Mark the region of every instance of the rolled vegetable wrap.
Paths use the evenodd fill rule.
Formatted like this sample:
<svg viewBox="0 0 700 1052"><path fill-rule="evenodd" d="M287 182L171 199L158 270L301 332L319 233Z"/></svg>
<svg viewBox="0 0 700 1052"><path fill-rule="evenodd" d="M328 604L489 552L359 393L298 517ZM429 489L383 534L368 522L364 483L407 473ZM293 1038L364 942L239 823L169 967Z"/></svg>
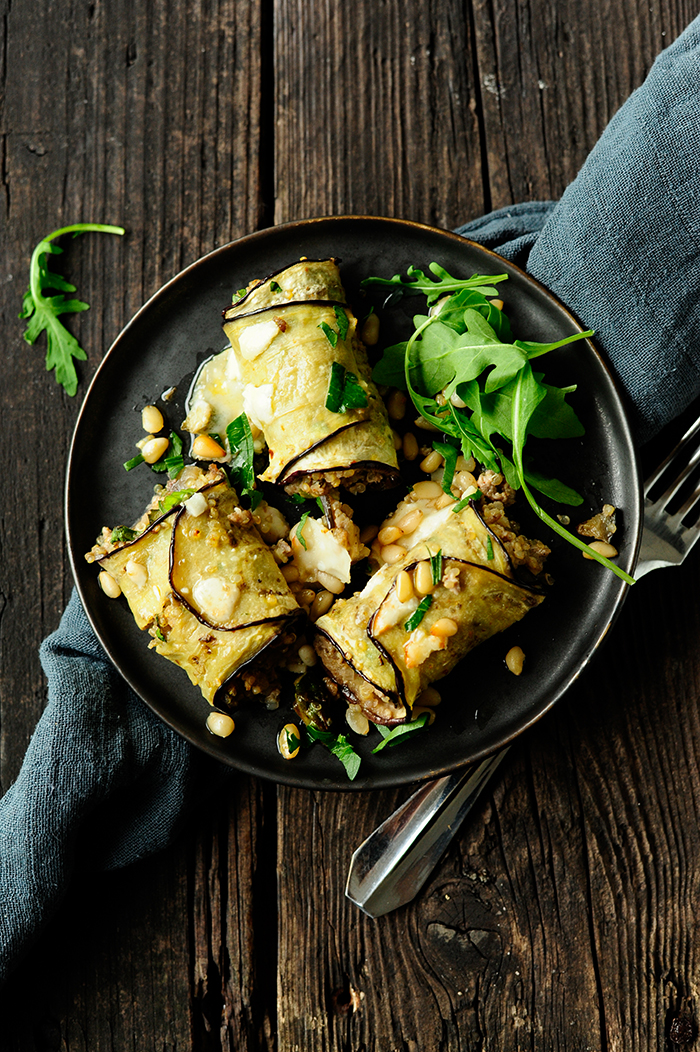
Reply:
<svg viewBox="0 0 700 1052"><path fill-rule="evenodd" d="M413 531L417 542L395 562L385 563L374 573L363 590L347 600L337 600L331 611L318 620L315 646L328 674L327 684L376 723L393 725L406 719L419 695L426 687L448 674L465 655L480 643L518 621L544 598L537 590L516 581L509 556L495 533L488 528L472 503L455 512L455 502L423 516L423 528Z"/></svg>
<svg viewBox="0 0 700 1052"><path fill-rule="evenodd" d="M357 320L347 304L336 260L304 260L274 274L251 289L224 312L224 330L231 343L235 364L228 360L227 375L236 374L242 387L243 407L253 425L261 429L269 450L269 464L261 479L285 485L290 492L301 488L319 495L342 484L356 493L371 485L395 485L398 479L396 454L385 408L372 379L365 349L356 333Z"/></svg>
<svg viewBox="0 0 700 1052"><path fill-rule="evenodd" d="M241 508L236 495L221 471L213 467L206 476L199 468L187 468L170 488L176 491L158 494L160 507L151 507L132 531L119 528L122 538L115 547L107 544L109 531L87 557L110 575L125 596L138 626L152 636L151 648L183 669L212 705L231 703L240 694L260 694L266 699L279 693L270 656L271 648L288 649L295 639L293 622L300 610L270 551L254 526L251 513ZM105 545L113 550L101 554Z"/></svg>

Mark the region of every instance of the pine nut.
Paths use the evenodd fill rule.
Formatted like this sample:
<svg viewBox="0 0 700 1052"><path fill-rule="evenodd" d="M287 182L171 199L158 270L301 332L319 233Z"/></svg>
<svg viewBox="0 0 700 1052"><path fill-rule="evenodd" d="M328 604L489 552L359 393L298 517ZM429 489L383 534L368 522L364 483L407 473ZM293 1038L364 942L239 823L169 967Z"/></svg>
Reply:
<svg viewBox="0 0 700 1052"><path fill-rule="evenodd" d="M497 309L501 311L503 310L504 304L503 300L499 298L491 299L490 303Z"/></svg>
<svg viewBox="0 0 700 1052"><path fill-rule="evenodd" d="M431 474L441 466L443 462L443 458L440 453L433 449L420 463L420 470L428 474Z"/></svg>
<svg viewBox="0 0 700 1052"><path fill-rule="evenodd" d="M438 620L434 623L430 630L431 635L437 636L441 638L448 638L455 635L458 631L458 625L452 618L446 617Z"/></svg>
<svg viewBox="0 0 700 1052"><path fill-rule="evenodd" d="M153 435L162 430L164 426L164 419L162 414L156 406L152 405L146 405L142 411L142 426L145 431Z"/></svg>
<svg viewBox="0 0 700 1052"><path fill-rule="evenodd" d="M345 586L343 582L335 576L324 571L319 570L316 575L319 583L328 591L336 595L342 593Z"/></svg>
<svg viewBox="0 0 700 1052"><path fill-rule="evenodd" d="M515 675L520 675L523 670L525 656L521 646L513 646L506 655L505 660L507 668Z"/></svg>
<svg viewBox="0 0 700 1052"><path fill-rule="evenodd" d="M334 595L330 592L325 590L318 593L311 606L310 615L312 621L314 621L328 612L332 605L334 600Z"/></svg>
<svg viewBox="0 0 700 1052"><path fill-rule="evenodd" d="M414 422L414 426L422 430L438 433L441 433L438 428L424 418L419 416Z"/></svg>
<svg viewBox="0 0 700 1052"><path fill-rule="evenodd" d="M378 534L379 543L383 546L392 544L402 536L404 531L397 526L387 526L381 529Z"/></svg>
<svg viewBox="0 0 700 1052"><path fill-rule="evenodd" d="M416 459L419 453L419 448L417 439L413 432L408 431L404 436L403 441L403 451L405 459L409 461L412 461Z"/></svg>
<svg viewBox="0 0 700 1052"><path fill-rule="evenodd" d="M413 492L417 498L421 498L430 499L439 497L443 492L441 487L437 482L430 480L426 480L416 483L413 487Z"/></svg>
<svg viewBox="0 0 700 1052"><path fill-rule="evenodd" d="M435 586L433 582L431 565L428 561L423 561L418 564L414 571L414 586L417 594L425 596L433 593Z"/></svg>
<svg viewBox="0 0 700 1052"><path fill-rule="evenodd" d="M235 724L233 719L225 713L215 712L211 712L207 718L206 724L209 731L216 736L221 737L227 737L235 730Z"/></svg>
<svg viewBox="0 0 700 1052"><path fill-rule="evenodd" d="M414 597L414 593L413 582L410 574L405 570L401 570L396 579L395 587L397 600L401 603L405 603Z"/></svg>
<svg viewBox="0 0 700 1052"><path fill-rule="evenodd" d="M145 565L137 560L133 559L129 559L125 566L125 572L131 579L137 588L143 588L147 582L148 578L148 571Z"/></svg>
<svg viewBox="0 0 700 1052"><path fill-rule="evenodd" d="M393 444L396 451L402 448L403 441L400 434L394 430L392 430L392 434Z"/></svg>
<svg viewBox="0 0 700 1052"><path fill-rule="evenodd" d="M397 544L390 544L381 548L380 555L383 562L387 564L392 565L402 560L407 553L405 548Z"/></svg>
<svg viewBox="0 0 700 1052"><path fill-rule="evenodd" d="M226 454L224 449L210 436L205 434L201 434L196 437L192 446L192 456L196 459L214 459L224 457Z"/></svg>
<svg viewBox="0 0 700 1052"><path fill-rule="evenodd" d="M115 578L109 572L102 570L98 576L98 583L105 595L111 598L118 598L121 594L121 589Z"/></svg>
<svg viewBox="0 0 700 1052"><path fill-rule="evenodd" d="M439 510L452 504L456 503L454 499L451 495L446 493L442 493L442 494L435 502L435 507Z"/></svg>
<svg viewBox="0 0 700 1052"><path fill-rule="evenodd" d="M414 705L411 716L411 722L416 721L421 716L427 714L428 716L427 723L428 727L434 723L436 715L432 707Z"/></svg>
<svg viewBox="0 0 700 1052"><path fill-rule="evenodd" d="M590 541L589 547L596 551L601 555L607 558L611 558L618 555L618 550L612 545L604 541L599 540ZM594 558L586 552L583 553L584 558L591 560Z"/></svg>
<svg viewBox="0 0 700 1052"><path fill-rule="evenodd" d="M370 544L378 534L380 528L375 524L371 524L362 529L359 536L360 542L364 544Z"/></svg>
<svg viewBox="0 0 700 1052"><path fill-rule="evenodd" d="M387 408L388 416L393 420L401 420L405 416L407 400L406 395L398 389L394 389L387 400Z"/></svg>
<svg viewBox="0 0 700 1052"><path fill-rule="evenodd" d="M416 699L416 704L425 707L430 707L437 706L441 701L441 696L435 688L431 687L426 687Z"/></svg>
<svg viewBox="0 0 700 1052"><path fill-rule="evenodd" d="M396 524L396 528L400 530L402 534L410 534L419 526L423 518L423 513L420 508L415 508L409 512L400 520Z"/></svg>
<svg viewBox="0 0 700 1052"><path fill-rule="evenodd" d="M363 343L368 346L373 346L378 342L380 324L378 315L373 311L364 321L361 328L360 337Z"/></svg>
<svg viewBox="0 0 700 1052"><path fill-rule="evenodd" d="M317 658L314 648L308 644L304 644L299 649L298 653L301 660L306 666L310 667L316 664Z"/></svg>
<svg viewBox="0 0 700 1052"><path fill-rule="evenodd" d="M459 455L456 462L455 469L457 472L467 470L465 471L473 472L475 467L475 461L473 456L470 456L467 460L463 455Z"/></svg>
<svg viewBox="0 0 700 1052"><path fill-rule="evenodd" d="M145 462L149 464L153 464L160 459L169 447L169 440L164 437L148 439L141 448L141 453Z"/></svg>
<svg viewBox="0 0 700 1052"><path fill-rule="evenodd" d="M300 591L297 597L298 602L302 605L310 606L313 602L316 596L315 590L307 588Z"/></svg>
<svg viewBox="0 0 700 1052"><path fill-rule="evenodd" d="M472 473L467 470L456 472L453 482L458 491L465 493L471 491L476 491L477 487L476 479Z"/></svg>
<svg viewBox="0 0 700 1052"><path fill-rule="evenodd" d="M283 758L289 760L297 756L300 746L301 740L299 730L296 725L292 723L288 723L283 727L278 736L278 749Z"/></svg>
<svg viewBox="0 0 700 1052"><path fill-rule="evenodd" d="M288 583L298 581L300 576L298 568L293 563L289 563L281 567L281 572L283 576Z"/></svg>
<svg viewBox="0 0 700 1052"><path fill-rule="evenodd" d="M369 730L369 722L367 718L362 712L358 705L350 705L346 712L346 721L351 729L356 733L362 735L366 735Z"/></svg>
<svg viewBox="0 0 700 1052"><path fill-rule="evenodd" d="M455 391L450 397L450 403L457 408L466 408L466 404L459 396Z"/></svg>

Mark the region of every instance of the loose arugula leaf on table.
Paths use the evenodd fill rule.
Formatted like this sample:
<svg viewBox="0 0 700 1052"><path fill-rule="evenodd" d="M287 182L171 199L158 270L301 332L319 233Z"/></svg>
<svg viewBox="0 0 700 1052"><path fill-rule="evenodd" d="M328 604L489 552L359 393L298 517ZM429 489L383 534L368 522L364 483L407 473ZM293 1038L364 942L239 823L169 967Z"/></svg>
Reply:
<svg viewBox="0 0 700 1052"><path fill-rule="evenodd" d="M99 232L123 235L126 231L121 227L101 224L81 223L58 229L41 240L34 249L30 263L29 286L23 297L23 305L19 317L28 320L23 339L33 345L41 332L46 332L47 341L46 362L46 371L54 370L57 381L71 397L77 392L78 380L73 360L86 360L85 352L76 339L58 318L63 314L82 312L89 309L89 305L81 300L67 297L63 294L75 292L76 288L60 275L49 270L47 256L61 254L63 250L54 242L61 237L72 233L74 237L86 232ZM57 295L44 295L52 289Z"/></svg>
<svg viewBox="0 0 700 1052"><path fill-rule="evenodd" d="M401 724L391 729L378 725L377 728L383 739L372 751L376 753L387 747L393 747L414 734L425 726L429 718L427 713L424 713L414 721L406 724Z"/></svg>
<svg viewBox="0 0 700 1052"><path fill-rule="evenodd" d="M311 725L305 725L304 730L311 743L319 742L329 749L331 753L337 757L343 765L350 780L354 780L360 770L361 758L343 734L336 735L327 731L322 731Z"/></svg>

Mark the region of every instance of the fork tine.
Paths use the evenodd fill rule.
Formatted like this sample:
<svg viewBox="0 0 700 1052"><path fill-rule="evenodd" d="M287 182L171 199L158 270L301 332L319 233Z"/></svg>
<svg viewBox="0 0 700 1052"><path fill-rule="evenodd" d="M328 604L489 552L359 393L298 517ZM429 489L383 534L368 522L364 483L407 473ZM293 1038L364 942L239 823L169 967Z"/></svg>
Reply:
<svg viewBox="0 0 700 1052"><path fill-rule="evenodd" d="M675 477L662 496L657 499L654 504L659 507L665 507L679 491L682 486L694 470L700 460L700 446L694 452L679 474Z"/></svg>
<svg viewBox="0 0 700 1052"><path fill-rule="evenodd" d="M693 491L680 508L676 511L672 517L673 520L681 522L692 509L700 498L700 482L698 482ZM700 522L689 529L700 529Z"/></svg>
<svg viewBox="0 0 700 1052"><path fill-rule="evenodd" d="M647 496L652 487L656 484L664 473L674 460L696 436L700 431L700 416L688 429L676 445L656 469L655 468L645 481L644 488L644 494Z"/></svg>

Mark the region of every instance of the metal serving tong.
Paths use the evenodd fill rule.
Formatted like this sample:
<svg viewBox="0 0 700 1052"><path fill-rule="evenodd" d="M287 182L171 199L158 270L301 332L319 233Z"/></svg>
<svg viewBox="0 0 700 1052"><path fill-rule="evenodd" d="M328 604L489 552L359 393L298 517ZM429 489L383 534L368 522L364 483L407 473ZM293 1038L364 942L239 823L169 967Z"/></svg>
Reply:
<svg viewBox="0 0 700 1052"><path fill-rule="evenodd" d="M508 751L508 746L481 762L423 785L358 847L352 857L346 887L346 896L368 915L377 918L411 901L420 890L482 791ZM700 421L699 417L688 429L677 444L644 482L645 511L640 553L635 572L637 579L652 570L682 563L700 536L700 515L695 507L700 498L700 479L692 477L700 464ZM677 509L673 503L682 501Z"/></svg>

